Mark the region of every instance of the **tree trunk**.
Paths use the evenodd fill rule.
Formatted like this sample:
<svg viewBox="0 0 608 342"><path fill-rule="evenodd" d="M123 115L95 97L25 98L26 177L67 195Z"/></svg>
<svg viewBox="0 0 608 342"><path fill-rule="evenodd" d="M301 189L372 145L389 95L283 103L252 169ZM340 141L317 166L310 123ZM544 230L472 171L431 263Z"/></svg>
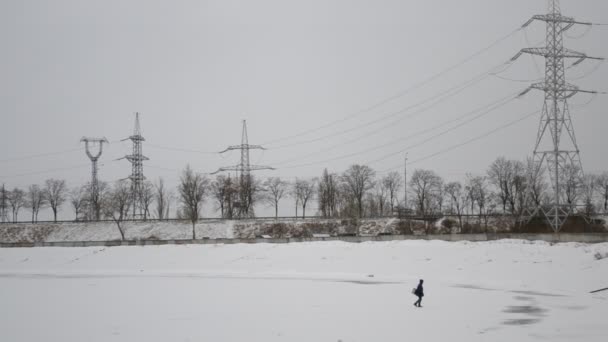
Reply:
<svg viewBox="0 0 608 342"><path fill-rule="evenodd" d="M305 219L305 212L306 204L304 204L303 207L303 211L302 211L303 213L303 217L301 218Z"/></svg>
<svg viewBox="0 0 608 342"><path fill-rule="evenodd" d="M54 222L57 222L57 208L56 207L52 208L53 210L54 218Z"/></svg>
<svg viewBox="0 0 608 342"><path fill-rule="evenodd" d="M459 222L460 233L462 233L463 228L462 221L462 214L459 212L458 216Z"/></svg>
<svg viewBox="0 0 608 342"><path fill-rule="evenodd" d="M278 219L278 202L275 202L275 219Z"/></svg>
<svg viewBox="0 0 608 342"><path fill-rule="evenodd" d="M125 240L125 236L123 231L120 225L120 222L118 221L116 221L119 232L121 236L121 241L124 241Z"/></svg>
<svg viewBox="0 0 608 342"><path fill-rule="evenodd" d="M196 240L195 222L196 221L192 221L192 232L193 240Z"/></svg>

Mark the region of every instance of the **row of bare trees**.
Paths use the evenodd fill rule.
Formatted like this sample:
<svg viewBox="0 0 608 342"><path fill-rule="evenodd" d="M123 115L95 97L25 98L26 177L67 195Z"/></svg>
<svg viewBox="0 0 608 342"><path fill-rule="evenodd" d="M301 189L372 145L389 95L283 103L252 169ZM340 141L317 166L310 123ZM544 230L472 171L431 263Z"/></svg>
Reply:
<svg viewBox="0 0 608 342"><path fill-rule="evenodd" d="M316 198L317 208L316 213L324 217L357 217L390 215L397 205L397 193L404 183L398 173L390 173L376 182L375 177L375 171L364 165L353 165L341 174L331 173L325 169L320 178L297 178L291 182L284 180L279 177L270 177L262 182L252 176L236 181L224 175L217 176L210 184L212 197L223 218L246 217L253 216L252 206L261 202L274 208L275 217L278 217L280 202L289 197L295 205L295 217L306 217L306 211Z"/></svg>
<svg viewBox="0 0 608 342"><path fill-rule="evenodd" d="M107 207L113 207L114 200L119 199L123 196L127 196L129 209L125 208L125 217L131 217L128 212L132 207L133 192L129 181L124 180L118 181L111 186L104 182L100 182L97 187L93 188L89 185L79 186L69 189L65 180L55 179L47 179L43 185L31 185L25 190L16 187L11 190L6 189L3 185L0 189L0 212L6 213L6 219L12 222L18 222L20 211L26 208L31 214L31 222L38 222L38 216L41 210L49 208L53 214L53 220L57 221L58 214L66 204L70 205L74 213L74 220L81 221L99 220L105 218L112 218ZM163 180L159 179L157 183L145 182L139 196L142 200L143 206L142 215L144 219L154 216L159 219L164 219L169 217L171 203L174 199L174 195L165 185ZM154 210L150 209L154 202L156 204Z"/></svg>
<svg viewBox="0 0 608 342"><path fill-rule="evenodd" d="M317 205L312 212L326 218L356 218L394 215L397 208L410 209L417 215L432 216L447 214L458 216L461 226L463 215L476 215L487 220L488 216L498 213L516 215L550 201L550 187L548 182L530 176L536 167L533 161L509 160L502 157L495 160L484 175L467 175L463 181L446 182L433 170L415 169L408 182L408 206L404 208L403 192L404 180L398 172L392 172L379 177L371 167L364 165L353 165L341 173L334 173L325 169L318 178L298 178L290 182L274 176L260 181L252 175L244 174L236 178L229 175L218 175L212 180L186 166L182 173L176 192L171 191L160 178L156 183L145 181L139 196L143 208L133 208L133 192L129 181L118 181L111 185L102 182L94 189L88 185L68 189L65 180L49 179L41 186L32 184L25 190L17 188L10 190L0 188L0 209L16 223L22 207L30 210L32 222L37 222L40 209L51 208L55 221L63 205L69 203L77 220L114 219L119 225L124 219L136 217L136 210L140 210L141 218L168 219L174 202L178 204L174 211L178 218L192 220L195 237L194 223L199 219L204 201L210 197L221 217L227 219L255 217L255 207L263 204L273 208L277 218L281 202L290 197L295 206L295 217L305 217L313 202ZM566 204L584 203L584 209L588 215L600 212L608 213L608 173L586 175L582 180L578 178L579 170L572 168L562 173Z"/></svg>
<svg viewBox="0 0 608 342"><path fill-rule="evenodd" d="M11 190L7 190L4 185L0 190L0 210L4 214L6 214L6 218L10 217L13 222L17 222L19 213L22 208L30 209L31 215L31 222L37 222L40 210L48 207L52 210L55 222L56 221L58 212L67 199L67 188L65 180L51 179L47 179L43 186L37 185L31 185L25 190L15 188Z"/></svg>

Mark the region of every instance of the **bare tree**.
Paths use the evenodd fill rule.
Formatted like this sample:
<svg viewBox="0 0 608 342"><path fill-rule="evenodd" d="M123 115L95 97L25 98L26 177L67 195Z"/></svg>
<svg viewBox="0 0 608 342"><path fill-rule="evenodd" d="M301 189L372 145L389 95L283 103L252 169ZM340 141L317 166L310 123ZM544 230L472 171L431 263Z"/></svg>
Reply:
<svg viewBox="0 0 608 342"><path fill-rule="evenodd" d="M141 201L143 208L143 216L144 214L143 220L147 220L150 215L150 207L155 197L155 191L154 187L150 181L144 181L140 190L141 191L140 196Z"/></svg>
<svg viewBox="0 0 608 342"><path fill-rule="evenodd" d="M333 217L337 215L337 209L339 198L339 187L338 178L335 174L331 174L325 169L319 182L318 187L318 192L317 196L319 209L323 217Z"/></svg>
<svg viewBox="0 0 608 342"><path fill-rule="evenodd" d="M381 181L376 183L374 190L373 197L375 206L377 207L375 211L376 211L375 215L371 213L371 216L384 216L386 212L386 206L389 194L388 188L385 185L383 181Z"/></svg>
<svg viewBox="0 0 608 342"><path fill-rule="evenodd" d="M375 171L368 166L355 164L351 166L343 173L342 180L344 182L347 193L356 203L357 207L357 213L359 218L363 218L363 200L366 193L373 188L374 184Z"/></svg>
<svg viewBox="0 0 608 342"><path fill-rule="evenodd" d="M517 161L514 165L514 177L511 188L510 193L512 214L517 215L521 215L528 207L530 203L527 203L530 190L532 180L528 178L526 169L526 165L522 162Z"/></svg>
<svg viewBox="0 0 608 342"><path fill-rule="evenodd" d="M599 176L598 181L598 189L601 195L603 203L603 205L602 205L604 213L608 213L608 172L604 172Z"/></svg>
<svg viewBox="0 0 608 342"><path fill-rule="evenodd" d="M212 197L217 201L217 207L220 211L220 216L225 219L226 189L226 176L222 175L217 175L215 180L211 182L210 186L210 190Z"/></svg>
<svg viewBox="0 0 608 342"><path fill-rule="evenodd" d="M588 217L596 213L594 200L597 189L598 190L600 182L600 176L593 174L587 174L583 176L582 184L582 190L584 209L584 214Z"/></svg>
<svg viewBox="0 0 608 342"><path fill-rule="evenodd" d="M54 218L54 222L58 221L57 220L57 214L60 208L67 199L67 186L65 180L51 179L47 179L45 182L45 187L43 190L44 194L53 212Z"/></svg>
<svg viewBox="0 0 608 342"><path fill-rule="evenodd" d="M132 195L131 188L128 182L124 180L120 180L115 183L113 187L109 190L104 198L102 205L102 211L104 215L111 218L116 224L121 236L121 240L125 241L125 232L121 225L123 221L128 215L132 200Z"/></svg>
<svg viewBox="0 0 608 342"><path fill-rule="evenodd" d="M439 178L439 183L435 191L432 195L433 202L433 207L439 215L443 213L443 208L446 194L445 193L444 183L443 179Z"/></svg>
<svg viewBox="0 0 608 342"><path fill-rule="evenodd" d="M437 193L442 185L442 179L434 171L428 170L418 169L414 171L410 180L410 189L413 191L416 202L416 206L418 211L421 215L426 216L432 213L434 201L437 199Z"/></svg>
<svg viewBox="0 0 608 342"><path fill-rule="evenodd" d="M238 201L239 191L237 184L235 184L230 176L218 175L215 180L211 184L210 189L212 195L216 201L217 207L220 211L221 217L231 219L237 214L235 211L235 205Z"/></svg>
<svg viewBox="0 0 608 342"><path fill-rule="evenodd" d="M90 184L85 187L86 191L85 212L85 218L88 220L100 221L102 214L102 209L104 197L108 189L108 184L105 182L99 181L96 188L93 188Z"/></svg>
<svg viewBox="0 0 608 342"><path fill-rule="evenodd" d="M537 207L541 205L546 199L547 195L547 190L548 186L538 171L539 164L532 158L528 158L526 161L526 190L531 196L531 203L523 203L527 207Z"/></svg>
<svg viewBox="0 0 608 342"><path fill-rule="evenodd" d="M581 193L583 189L583 180L580 176L582 172L581 171L579 166L572 164L566 164L560 174L560 180L566 203L572 208L574 208L579 200Z"/></svg>
<svg viewBox="0 0 608 342"><path fill-rule="evenodd" d="M381 216L381 212L380 207L379 198L376 197L377 185L375 186L374 192L370 192L366 193L364 200L364 216L369 217L377 217Z"/></svg>
<svg viewBox="0 0 608 342"><path fill-rule="evenodd" d="M253 175L249 174L244 174L240 176L238 187L238 201L235 205L239 217L255 217L255 213L254 208L256 202L261 198L264 198L260 194L262 187L260 183Z"/></svg>
<svg viewBox="0 0 608 342"><path fill-rule="evenodd" d="M22 189L14 188L9 194L8 201L11 207L12 211L12 218L14 223L18 222L18 215L19 211L26 203L25 197L25 193Z"/></svg>
<svg viewBox="0 0 608 342"><path fill-rule="evenodd" d="M158 182L154 186L154 201L156 205L155 210L156 215L159 220L168 219L169 217L171 200L173 196L170 191L166 188L163 178L159 178Z"/></svg>
<svg viewBox="0 0 608 342"><path fill-rule="evenodd" d="M394 209L396 203L397 195L399 191L403 185L403 182L401 176L398 172L391 172L384 177L383 177L381 181L384 187L388 191L389 202L391 213L393 213Z"/></svg>
<svg viewBox="0 0 608 342"><path fill-rule="evenodd" d="M487 177L483 176L467 176L467 187L469 192L469 196L473 202L477 205L478 212L480 223L483 218L484 220L485 224L485 228L487 231L487 223L488 215L493 208L490 204L491 200L491 193L488 188L488 184Z"/></svg>
<svg viewBox="0 0 608 342"><path fill-rule="evenodd" d="M46 200L44 192L38 185L31 185L28 187L27 198L27 205L31 212L32 213L31 220L32 223L37 222L38 214L41 208L46 204Z"/></svg>
<svg viewBox="0 0 608 342"><path fill-rule="evenodd" d="M459 221L459 228L462 229L463 225L462 219L464 212L465 205L468 197L465 191L463 191L463 187L461 183L457 182L451 182L445 185L445 192L449 197L450 201L450 205L454 212L457 216Z"/></svg>
<svg viewBox="0 0 608 342"><path fill-rule="evenodd" d="M307 204L310 199L314 193L316 185L316 179L308 180L300 179L296 179L294 186L293 192L294 196L297 200L297 201L302 207L302 218L305 218L305 212Z"/></svg>
<svg viewBox="0 0 608 342"><path fill-rule="evenodd" d="M209 182L208 179L199 174L194 172L188 165L184 170L180 179L180 183L178 188L180 199L182 206L182 212L192 223L192 233L193 239L196 239L195 225L199 218L202 205L205 197Z"/></svg>
<svg viewBox="0 0 608 342"><path fill-rule="evenodd" d="M266 202L275 207L275 218L278 218L278 210L279 202L287 193L288 183L282 180L278 177L270 177L265 181L264 186L267 195L265 198Z"/></svg>
<svg viewBox="0 0 608 342"><path fill-rule="evenodd" d="M511 184L513 181L514 176L513 169L513 162L503 157L499 157L491 164L487 172L490 183L495 186L498 190L497 194L501 201L503 212L507 212L507 204L509 203Z"/></svg>
<svg viewBox="0 0 608 342"><path fill-rule="evenodd" d="M82 186L78 186L70 191L69 198L71 204L75 214L75 221L78 221L80 218L81 210L85 205L86 200L87 196L87 192L86 188Z"/></svg>

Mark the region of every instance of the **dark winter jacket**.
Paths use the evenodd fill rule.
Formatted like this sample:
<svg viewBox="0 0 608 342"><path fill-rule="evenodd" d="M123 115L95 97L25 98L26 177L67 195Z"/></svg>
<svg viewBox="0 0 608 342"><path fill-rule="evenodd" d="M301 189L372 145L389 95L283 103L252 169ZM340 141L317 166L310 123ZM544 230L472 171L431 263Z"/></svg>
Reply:
<svg viewBox="0 0 608 342"><path fill-rule="evenodd" d="M416 289L414 294L417 296L422 297L424 296L424 293L422 284L419 284Z"/></svg>

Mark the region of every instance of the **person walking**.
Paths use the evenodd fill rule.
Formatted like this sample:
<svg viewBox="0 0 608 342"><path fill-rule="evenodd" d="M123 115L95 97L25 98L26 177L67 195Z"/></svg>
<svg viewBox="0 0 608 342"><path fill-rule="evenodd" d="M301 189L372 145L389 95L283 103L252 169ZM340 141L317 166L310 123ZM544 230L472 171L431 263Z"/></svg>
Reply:
<svg viewBox="0 0 608 342"><path fill-rule="evenodd" d="M417 287L414 292L414 293L418 298L418 299L414 304L414 306L421 307L421 302L422 298L424 295L423 285L423 281L421 278Z"/></svg>

